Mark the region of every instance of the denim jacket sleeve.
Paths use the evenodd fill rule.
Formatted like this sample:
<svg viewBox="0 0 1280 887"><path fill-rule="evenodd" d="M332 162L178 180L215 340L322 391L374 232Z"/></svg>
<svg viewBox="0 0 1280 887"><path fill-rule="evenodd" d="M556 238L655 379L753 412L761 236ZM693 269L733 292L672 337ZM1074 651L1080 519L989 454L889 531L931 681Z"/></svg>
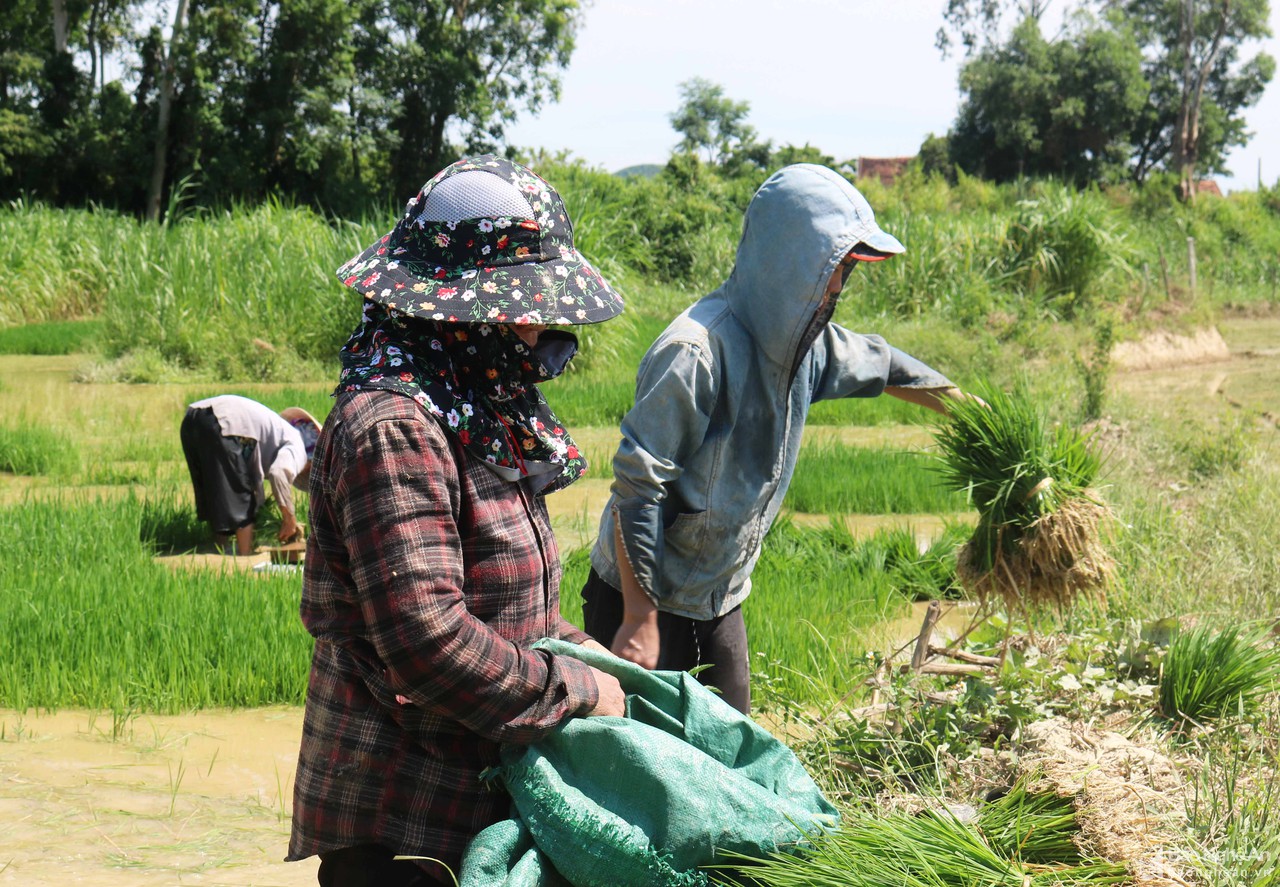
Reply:
<svg viewBox="0 0 1280 887"><path fill-rule="evenodd" d="M886 387L925 389L953 387L953 383L942 374L919 360L891 346L881 336L856 334L832 322L814 344L815 376L812 401L852 397L872 397L880 395Z"/></svg>
<svg viewBox="0 0 1280 887"><path fill-rule="evenodd" d="M635 404L621 422L621 443L613 461L614 519L621 532L624 550L641 589L656 602L665 595L660 582L663 547L663 503L669 492L669 486L681 475L690 458L703 443L718 394L718 380L704 348L688 342L675 341L658 344L646 356L639 369Z"/></svg>

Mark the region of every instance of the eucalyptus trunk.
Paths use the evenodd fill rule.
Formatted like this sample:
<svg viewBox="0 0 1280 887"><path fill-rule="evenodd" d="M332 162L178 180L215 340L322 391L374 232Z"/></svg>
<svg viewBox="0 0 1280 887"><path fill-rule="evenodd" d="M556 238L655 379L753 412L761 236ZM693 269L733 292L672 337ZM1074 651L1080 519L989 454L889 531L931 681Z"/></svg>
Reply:
<svg viewBox="0 0 1280 887"><path fill-rule="evenodd" d="M146 219L157 223L160 219L160 206L166 172L169 128L172 110L176 61L176 50L179 45L185 22L189 0L178 0L173 29L162 67L159 88L157 129L152 170L147 199Z"/></svg>

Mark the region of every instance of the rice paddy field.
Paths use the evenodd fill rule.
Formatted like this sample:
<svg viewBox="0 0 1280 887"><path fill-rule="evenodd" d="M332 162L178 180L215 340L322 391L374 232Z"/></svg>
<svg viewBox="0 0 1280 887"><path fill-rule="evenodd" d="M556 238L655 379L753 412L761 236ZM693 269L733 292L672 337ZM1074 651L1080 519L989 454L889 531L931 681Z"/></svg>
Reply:
<svg viewBox="0 0 1280 887"><path fill-rule="evenodd" d="M766 540L746 612L753 656L755 716L794 749L845 816L841 831L799 857L725 865L709 877L753 884L1024 885L1028 884L1265 885L1280 883L1280 657L1276 644L1280 566L1280 394L1280 306L1265 298L1163 304L1124 328L1124 342L1099 360L1096 321L1022 318L1017 336L1005 336L1002 315L973 330L924 316L873 315L843 304L836 320L875 333L944 369L962 385L1024 386L1052 424L1084 430L1103 463L1097 486L1114 516L1105 541L1116 571L1105 592L1062 608L1022 608L973 596L957 578L956 556L978 520L973 501L941 481L932 413L886 398L816 405L784 514ZM80 245L87 271L56 284L75 300L8 302L0 346L0 884L314 884L315 862L283 864L310 642L297 617L301 575L267 556L222 557L195 518L177 431L186 403L213 393L242 393L278 409L297 404L324 418L335 373L332 347L355 317L338 286L317 276L288 277L277 264L333 266L376 228L317 226L311 248L263 265L262 288L246 294L228 284L234 261L213 256L207 243L271 242L275 226L306 227L280 209L210 220L212 236L179 227L136 246L123 227ZM585 479L548 500L565 559L564 614L579 622L587 553L609 487L609 462L643 348L697 290L632 276L619 266L630 309L621 320L586 334L574 371L544 389L593 465ZM131 249L138 267L113 290L95 275ZM916 643L931 602L940 606L929 649ZM298 311L315 321L295 341L287 320ZM278 519L268 508L257 541L269 545ZM195 258L173 265L162 257L186 250ZM26 225L24 210L0 224ZM73 229L46 234L74 242Z"/></svg>

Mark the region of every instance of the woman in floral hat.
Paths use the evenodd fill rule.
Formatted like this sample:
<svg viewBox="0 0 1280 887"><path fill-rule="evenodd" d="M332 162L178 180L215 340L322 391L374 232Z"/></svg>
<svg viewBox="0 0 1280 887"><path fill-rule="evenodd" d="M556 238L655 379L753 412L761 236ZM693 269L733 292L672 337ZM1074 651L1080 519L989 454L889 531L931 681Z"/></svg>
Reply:
<svg viewBox="0 0 1280 887"><path fill-rule="evenodd" d="M560 374L578 347L571 332L547 327L600 322L621 313L621 299L573 246L572 226L558 193L530 170L495 156L479 156L448 166L423 186L393 230L338 270L343 282L364 296L363 320L341 352L342 374L312 464L310 525L301 610L304 625L316 637L297 772L289 860L320 854L319 882L326 885L451 884L470 838L508 813L509 798L480 774L498 762L499 744L533 742L572 716L623 714L623 694L615 679L574 659L530 649L534 641L547 636L598 645L559 616L560 564L543 497L583 476L586 462L536 386Z"/></svg>

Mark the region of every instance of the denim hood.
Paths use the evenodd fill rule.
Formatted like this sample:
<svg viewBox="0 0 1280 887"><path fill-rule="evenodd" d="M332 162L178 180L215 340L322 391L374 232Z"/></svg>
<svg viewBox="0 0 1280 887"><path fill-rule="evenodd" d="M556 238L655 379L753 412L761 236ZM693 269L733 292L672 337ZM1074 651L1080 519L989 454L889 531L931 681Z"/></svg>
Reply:
<svg viewBox="0 0 1280 887"><path fill-rule="evenodd" d="M883 252L900 253L905 250L897 240L879 229L870 206L857 189L834 170L814 164L793 164L775 173L760 187L748 207L732 273L720 290L721 296L771 361L790 372L800 351L813 343L804 338L832 275L855 244L866 243Z"/></svg>

